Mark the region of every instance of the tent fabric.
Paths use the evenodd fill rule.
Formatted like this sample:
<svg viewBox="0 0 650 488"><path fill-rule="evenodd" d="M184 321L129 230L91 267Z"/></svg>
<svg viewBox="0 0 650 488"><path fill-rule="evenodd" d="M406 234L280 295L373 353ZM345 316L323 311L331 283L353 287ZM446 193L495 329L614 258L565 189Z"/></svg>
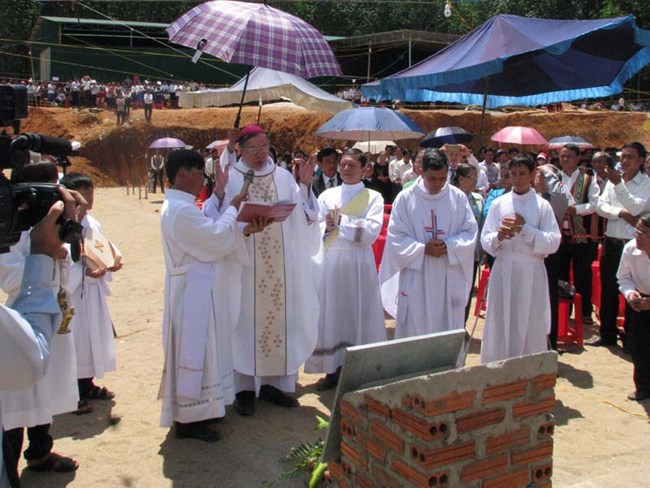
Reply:
<svg viewBox="0 0 650 488"><path fill-rule="evenodd" d="M603 97L622 92L623 84L650 61L650 31L639 29L632 16L595 20L556 20L529 18L510 15L497 15L446 48L406 70L373 83L362 86L362 92L367 98L421 102L443 101L482 105L486 96L487 107L491 108L507 105L536 105L578 99Z"/></svg>
<svg viewBox="0 0 650 488"><path fill-rule="evenodd" d="M342 99L323 90L306 80L298 76L264 68L256 67L251 70L245 96L244 102L256 102L260 99L267 100L289 99L296 104L311 110L335 114L353 106L351 102ZM181 93L179 97L179 106L183 108L204 108L214 106L216 107L239 104L244 87L245 77L228 88L195 92Z"/></svg>

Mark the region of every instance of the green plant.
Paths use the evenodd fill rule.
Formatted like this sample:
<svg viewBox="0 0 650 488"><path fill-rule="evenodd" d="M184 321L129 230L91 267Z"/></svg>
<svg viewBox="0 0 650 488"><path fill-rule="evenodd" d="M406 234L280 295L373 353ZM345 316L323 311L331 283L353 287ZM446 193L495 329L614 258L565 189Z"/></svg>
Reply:
<svg viewBox="0 0 650 488"><path fill-rule="evenodd" d="M314 442L306 442L291 448L285 459L293 463L293 468L282 472L278 477L268 482L265 487L270 488L275 486L282 481L300 476L301 474L310 473L309 488L316 488L320 483L327 468L327 463L320 461L323 450L324 442L321 438ZM329 421L319 416L316 416L317 421L316 430L321 430L326 429L329 425Z"/></svg>

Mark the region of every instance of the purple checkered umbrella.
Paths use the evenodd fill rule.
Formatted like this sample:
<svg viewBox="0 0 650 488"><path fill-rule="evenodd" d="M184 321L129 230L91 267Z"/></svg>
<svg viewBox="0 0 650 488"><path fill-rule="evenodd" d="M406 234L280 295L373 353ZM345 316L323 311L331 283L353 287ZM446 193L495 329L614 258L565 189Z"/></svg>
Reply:
<svg viewBox="0 0 650 488"><path fill-rule="evenodd" d="M318 30L304 21L285 12L262 4L225 0L212 0L199 5L184 14L166 29L170 41L184 46L201 50L227 62L262 67L293 74L306 79L319 76L342 75L341 69L330 47Z"/></svg>

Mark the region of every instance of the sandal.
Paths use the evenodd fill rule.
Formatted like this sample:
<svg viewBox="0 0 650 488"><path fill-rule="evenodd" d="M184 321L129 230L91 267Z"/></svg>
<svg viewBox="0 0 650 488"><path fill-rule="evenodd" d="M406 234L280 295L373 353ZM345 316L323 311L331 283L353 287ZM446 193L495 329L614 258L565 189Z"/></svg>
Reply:
<svg viewBox="0 0 650 488"><path fill-rule="evenodd" d="M78 409L72 413L79 415L88 414L93 412L93 406L88 400L84 399L83 399L78 402Z"/></svg>
<svg viewBox="0 0 650 488"><path fill-rule="evenodd" d="M51 453L40 460L34 462L28 461L27 468L36 471L52 471L61 473L70 472L77 470L80 464L74 459L60 455L56 453Z"/></svg>
<svg viewBox="0 0 650 488"><path fill-rule="evenodd" d="M115 398L115 393L111 392L105 387L101 387L94 385L93 387L84 398L90 400L111 400Z"/></svg>

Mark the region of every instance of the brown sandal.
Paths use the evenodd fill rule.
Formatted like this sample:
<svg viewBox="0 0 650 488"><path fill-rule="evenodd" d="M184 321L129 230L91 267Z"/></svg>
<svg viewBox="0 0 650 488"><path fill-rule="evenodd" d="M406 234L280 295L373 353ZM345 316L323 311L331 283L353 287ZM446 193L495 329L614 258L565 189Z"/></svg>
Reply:
<svg viewBox="0 0 650 488"><path fill-rule="evenodd" d="M83 399L78 402L78 408L76 411L72 412L77 415L82 415L92 413L94 409L92 404L87 400Z"/></svg>
<svg viewBox="0 0 650 488"><path fill-rule="evenodd" d="M80 464L74 459L60 455L56 453L51 453L40 460L33 462L28 460L27 468L36 471L52 471L61 473L70 472L77 470Z"/></svg>

